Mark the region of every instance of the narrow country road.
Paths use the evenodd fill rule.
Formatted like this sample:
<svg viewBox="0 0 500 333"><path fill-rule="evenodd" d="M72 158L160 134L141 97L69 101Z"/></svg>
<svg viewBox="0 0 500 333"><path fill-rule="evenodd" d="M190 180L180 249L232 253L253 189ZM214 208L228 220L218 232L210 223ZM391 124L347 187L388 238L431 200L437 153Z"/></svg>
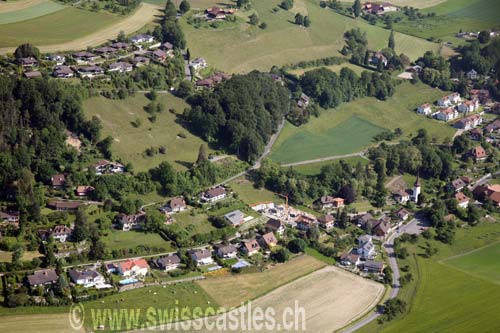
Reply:
<svg viewBox="0 0 500 333"><path fill-rule="evenodd" d="M399 268L393 248L394 244L394 240L403 234L407 233L412 234L420 234L422 231L421 227L425 222L417 217L405 225L402 226L385 241L382 246L387 254L389 263L393 273L392 288L388 298L393 299L397 297L400 289L400 285L399 281L400 277L400 273ZM352 333L370 323L383 314L376 308L375 311L354 324L339 331L342 333Z"/></svg>
<svg viewBox="0 0 500 333"><path fill-rule="evenodd" d="M360 152L342 155L337 155L320 158L316 159L308 160L297 162L285 164L282 164L283 167L297 166L307 164L316 163L320 162L333 160L346 158L355 157L359 157L366 158L365 155L367 151L366 150Z"/></svg>

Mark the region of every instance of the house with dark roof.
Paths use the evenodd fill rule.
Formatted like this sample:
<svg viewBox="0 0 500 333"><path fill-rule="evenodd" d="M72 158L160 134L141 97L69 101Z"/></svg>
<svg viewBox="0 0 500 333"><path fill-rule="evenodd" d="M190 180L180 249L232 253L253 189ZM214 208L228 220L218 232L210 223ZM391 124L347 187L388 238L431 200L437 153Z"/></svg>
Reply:
<svg viewBox="0 0 500 333"><path fill-rule="evenodd" d="M194 249L189 251L189 254L194 262L195 262L197 266L209 265L214 263L214 261L212 257L212 253L210 249L206 248L201 248L203 249Z"/></svg>
<svg viewBox="0 0 500 333"><path fill-rule="evenodd" d="M495 119L495 120L488 124L484 129L486 133L496 133L500 132L500 119Z"/></svg>
<svg viewBox="0 0 500 333"><path fill-rule="evenodd" d="M100 58L99 57L99 56L95 54L86 51L83 51L79 52L73 53L73 57L75 61L79 64L88 64L86 63L92 62Z"/></svg>
<svg viewBox="0 0 500 333"><path fill-rule="evenodd" d="M164 271L168 271L173 270L179 268L181 264L181 260L178 254L171 254L154 260L153 262L156 267L160 270Z"/></svg>
<svg viewBox="0 0 500 333"><path fill-rule="evenodd" d="M390 231L391 229L390 218L386 217L388 218L384 218L380 219L378 224L376 224L372 230L372 233L377 236L382 237L386 237Z"/></svg>
<svg viewBox="0 0 500 333"><path fill-rule="evenodd" d="M60 78L65 79L74 77L74 72L72 68L68 66L56 66L52 74L52 76L56 78Z"/></svg>
<svg viewBox="0 0 500 333"><path fill-rule="evenodd" d="M160 208L160 211L167 213L176 213L184 211L187 208L186 203L183 197L173 197L168 203L168 204Z"/></svg>
<svg viewBox="0 0 500 333"><path fill-rule="evenodd" d="M55 270L56 269L42 269L44 270L39 270L34 272L33 274L28 276L27 280L29 287L34 288L41 286L50 286L54 284L58 281L58 276Z"/></svg>
<svg viewBox="0 0 500 333"><path fill-rule="evenodd" d="M224 259L235 258L237 255L237 247L231 244L227 245L222 244L218 244L213 247L215 248L217 257Z"/></svg>
<svg viewBox="0 0 500 333"><path fill-rule="evenodd" d="M133 69L133 65L127 62L126 62L121 61L117 62L110 64L107 71L111 73L115 72L116 73L120 73L131 72Z"/></svg>
<svg viewBox="0 0 500 333"><path fill-rule="evenodd" d="M90 66L81 66L77 68L77 72L80 77L83 78L92 78L104 75L105 73L104 69L98 66L94 65Z"/></svg>
<svg viewBox="0 0 500 333"><path fill-rule="evenodd" d="M478 114L474 114L461 119L455 123L455 127L461 129L465 130L469 130L474 128L480 125L483 121L482 116Z"/></svg>
<svg viewBox="0 0 500 333"><path fill-rule="evenodd" d="M283 235L283 234L285 231L285 226L283 222L277 219L269 219L264 226L264 227L266 230L267 231L273 232L279 235Z"/></svg>
<svg viewBox="0 0 500 333"><path fill-rule="evenodd" d="M105 46L101 47L94 49L94 52L102 56L107 56L115 54L117 51L117 49L111 46Z"/></svg>
<svg viewBox="0 0 500 333"><path fill-rule="evenodd" d="M303 231L306 231L313 227L317 225L317 221L315 217L303 214L300 214L295 221L296 223L296 228Z"/></svg>
<svg viewBox="0 0 500 333"><path fill-rule="evenodd" d="M234 210L236 211L233 211L224 215L224 217L232 226L236 227L241 225L244 221L244 213L239 210Z"/></svg>
<svg viewBox="0 0 500 333"><path fill-rule="evenodd" d="M51 177L51 183L53 188L56 189L64 189L66 185L66 179L64 174L56 174Z"/></svg>
<svg viewBox="0 0 500 333"><path fill-rule="evenodd" d="M382 274L385 267L385 264L381 262L370 260L368 260L363 263L363 270L367 273L371 273Z"/></svg>
<svg viewBox="0 0 500 333"><path fill-rule="evenodd" d="M42 76L41 72L37 71L28 71L23 73L23 77L28 78L26 79L38 78L42 77Z"/></svg>
<svg viewBox="0 0 500 333"><path fill-rule="evenodd" d="M13 224L17 224L19 223L20 215L19 211L0 211L0 222L2 223Z"/></svg>
<svg viewBox="0 0 500 333"><path fill-rule="evenodd" d="M278 241L275 236L272 232L269 232L264 234L259 238L258 239L259 245L263 248L271 249L277 245Z"/></svg>
<svg viewBox="0 0 500 333"><path fill-rule="evenodd" d="M38 66L38 62L36 58L32 57L23 57L25 58L20 58L18 59L18 63L24 68L32 68Z"/></svg>
<svg viewBox="0 0 500 333"><path fill-rule="evenodd" d="M109 45L113 48L119 50L125 50L129 48L130 46L130 44L123 42L116 42Z"/></svg>
<svg viewBox="0 0 500 333"><path fill-rule="evenodd" d="M134 229L142 229L142 225L145 221L146 219L146 215L143 211L138 213L129 215L121 213L116 217L117 224L118 224L120 230L127 231Z"/></svg>
<svg viewBox="0 0 500 333"><path fill-rule="evenodd" d="M409 218L410 214L409 211L404 208L401 208L395 213L397 217L400 221L405 221Z"/></svg>
<svg viewBox="0 0 500 333"><path fill-rule="evenodd" d="M51 231L50 233L53 238L58 241L64 243L71 235L73 231L72 229L64 225L56 225Z"/></svg>
<svg viewBox="0 0 500 333"><path fill-rule="evenodd" d="M79 187L78 185L75 191L76 195L80 197L84 197L90 195L95 189L94 187L87 185L80 185Z"/></svg>
<svg viewBox="0 0 500 333"><path fill-rule="evenodd" d="M317 219L319 226L327 230L331 229L334 227L335 219L332 215L328 214L318 217Z"/></svg>
<svg viewBox="0 0 500 333"><path fill-rule="evenodd" d="M227 195L226 190L225 188L221 186L216 186L218 187L212 188L200 194L200 200L203 202L211 203L224 199Z"/></svg>
<svg viewBox="0 0 500 333"><path fill-rule="evenodd" d="M68 269L68 273L72 282L78 285L82 285L85 287L92 287L99 284L103 284L106 282L103 276L95 270L89 269L78 270L76 269Z"/></svg>

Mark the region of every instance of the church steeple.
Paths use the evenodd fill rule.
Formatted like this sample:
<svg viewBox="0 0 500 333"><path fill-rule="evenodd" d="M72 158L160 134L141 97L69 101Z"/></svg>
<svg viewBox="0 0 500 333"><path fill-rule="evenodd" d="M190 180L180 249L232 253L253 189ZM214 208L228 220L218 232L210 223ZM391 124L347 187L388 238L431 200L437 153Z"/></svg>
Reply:
<svg viewBox="0 0 500 333"><path fill-rule="evenodd" d="M412 198L415 203L419 202L418 201L418 198L421 192L421 186L420 182L419 173L417 173L417 177L415 183L414 182L413 194Z"/></svg>

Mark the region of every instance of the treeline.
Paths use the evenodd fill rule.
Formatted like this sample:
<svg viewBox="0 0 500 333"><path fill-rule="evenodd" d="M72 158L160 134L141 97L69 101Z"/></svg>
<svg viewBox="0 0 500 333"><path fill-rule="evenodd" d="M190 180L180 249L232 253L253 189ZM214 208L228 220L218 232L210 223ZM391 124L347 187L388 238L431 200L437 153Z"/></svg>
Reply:
<svg viewBox="0 0 500 333"><path fill-rule="evenodd" d="M299 83L303 92L316 100L321 107L326 108L336 107L345 102L350 102L357 98L368 96L376 97L377 99L384 100L388 97L392 96L395 90L393 81L389 74L385 73L380 74L376 72L363 71L359 77L351 68L344 67L338 74L326 68L322 68L306 72L300 79Z"/></svg>
<svg viewBox="0 0 500 333"><path fill-rule="evenodd" d="M252 72L248 74L234 76L218 85L214 90L209 92L205 91L188 99L192 109L185 110L184 117L194 132L209 142L214 142L227 147L229 151L235 153L242 159L249 162L255 161L262 152L271 135L276 132L278 125L290 106L289 95L289 90L281 85L274 82L269 75L257 72Z"/></svg>
<svg viewBox="0 0 500 333"><path fill-rule="evenodd" d="M172 1L173 0L168 0L165 6L164 15L161 21L161 24L154 29L153 34L154 37L163 42L168 42L172 44L175 48L179 49L183 49L186 47L186 43L184 34L179 25L176 19L177 15L177 9Z"/></svg>

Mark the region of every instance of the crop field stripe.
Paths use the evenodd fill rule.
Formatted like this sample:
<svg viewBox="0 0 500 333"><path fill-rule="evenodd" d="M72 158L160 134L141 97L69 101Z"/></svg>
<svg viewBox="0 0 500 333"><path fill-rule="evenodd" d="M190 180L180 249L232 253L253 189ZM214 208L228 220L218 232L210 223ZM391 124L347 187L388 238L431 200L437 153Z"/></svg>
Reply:
<svg viewBox="0 0 500 333"><path fill-rule="evenodd" d="M25 21L53 13L61 10L67 7L66 6L50 1L45 1L30 7L14 11L0 13L0 24L7 24Z"/></svg>

